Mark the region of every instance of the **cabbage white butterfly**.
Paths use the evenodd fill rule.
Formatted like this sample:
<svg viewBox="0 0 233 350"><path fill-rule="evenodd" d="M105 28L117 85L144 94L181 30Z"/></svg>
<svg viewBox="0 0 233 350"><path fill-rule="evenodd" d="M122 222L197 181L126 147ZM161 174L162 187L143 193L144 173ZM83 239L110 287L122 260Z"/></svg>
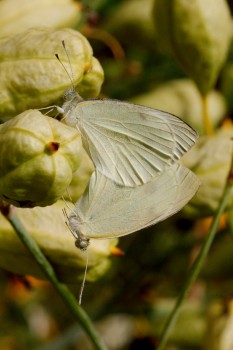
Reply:
<svg viewBox="0 0 233 350"><path fill-rule="evenodd" d="M91 158L97 170L110 179L120 185L133 187L149 182L153 178L160 174L169 166L182 157L192 146L198 138L198 134L187 124L179 118L175 116L165 112L127 102L110 99L91 99L83 100L73 89L70 92L70 100L65 102L63 106L58 109L64 116L64 121L71 126L77 127L81 135L84 148Z"/></svg>
<svg viewBox="0 0 233 350"><path fill-rule="evenodd" d="M176 162L191 148L198 138L196 131L178 117L165 112L127 102L110 99L83 99L76 93L70 76L66 70L73 86L65 92L66 101L62 107L53 106L63 115L65 123L78 129L81 135L83 145L93 162L96 169L83 196L78 200L68 219L67 224L76 239L75 244L82 251L86 251L91 238L114 238L129 234L154 224L165 219L178 211L193 197L199 186L199 180L191 171ZM84 285L87 266L87 261L80 297L80 305ZM57 55L56 55L65 70L64 66ZM66 52L64 41L63 46Z"/></svg>
<svg viewBox="0 0 233 350"><path fill-rule="evenodd" d="M144 228L155 224L163 220L177 212L194 196L199 186L199 181L195 174L185 167L177 163L175 163L157 177L143 185L135 187L127 187L116 184L97 170L92 174L89 185L84 194L77 202L69 217L69 227L76 239L76 246L82 250L86 250L89 244L90 238L114 238L129 234Z"/></svg>
<svg viewBox="0 0 233 350"><path fill-rule="evenodd" d="M131 103L110 99L82 99L73 86L73 74L71 65L64 40L62 44L67 56L70 65L71 73L71 77L57 54L56 57L59 61L66 72L71 82L71 88L66 91L64 97L66 101L62 107L54 106L64 117L63 119L65 123L78 129L81 135L83 145L93 162L97 171L101 173L119 185L133 187L147 183L160 174L169 166L179 159L191 148L198 138L196 131L179 118L171 114L161 111Z"/></svg>

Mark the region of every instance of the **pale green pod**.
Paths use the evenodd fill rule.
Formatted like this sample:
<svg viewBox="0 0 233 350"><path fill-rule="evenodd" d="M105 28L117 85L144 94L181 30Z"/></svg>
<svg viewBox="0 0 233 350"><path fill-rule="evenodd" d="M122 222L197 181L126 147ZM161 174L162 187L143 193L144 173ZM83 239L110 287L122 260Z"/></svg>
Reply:
<svg viewBox="0 0 233 350"><path fill-rule="evenodd" d="M69 199L69 195L71 197L73 202L76 202L78 199L83 193L87 186L90 179L91 175L95 169L93 163L88 155L84 149L82 149L82 157L81 162L79 168L75 171L73 175L72 180L68 188L68 193L65 193L64 196L65 198Z"/></svg>
<svg viewBox="0 0 233 350"><path fill-rule="evenodd" d="M83 78L76 88L79 94L84 98L93 98L99 95L101 86L103 79L104 74L103 69L98 60L94 57L93 56L90 64L83 76Z"/></svg>
<svg viewBox="0 0 233 350"><path fill-rule="evenodd" d="M32 27L43 26L58 28L73 26L77 24L80 20L81 14L81 7L80 3L70 0L34 0L30 1L26 0L20 0L20 7L17 0L0 0L0 36L2 37L16 34Z"/></svg>
<svg viewBox="0 0 233 350"><path fill-rule="evenodd" d="M59 278L63 282L73 284L80 282L83 278L86 261L86 255L75 247L74 240L70 232L65 223L65 219L61 212L64 207L64 201L60 201L47 208L38 207L31 209L25 209L15 208L17 214L20 220L26 229L37 243L54 267ZM1 214L0 217L0 267L12 272L23 275L32 275L38 278L46 278L34 258L21 242L8 222ZM104 274L110 266L109 256L111 255L111 249L117 245L117 238L110 240L96 240L90 243L87 276L87 281L94 281ZM71 207L73 203L68 203Z"/></svg>
<svg viewBox="0 0 233 350"><path fill-rule="evenodd" d="M203 116L203 108L200 94L197 88L191 79L177 79L163 84L144 94L133 97L130 101L136 103L153 108L161 110L165 110L170 113L177 115L194 128L200 135L204 133ZM208 108L211 120L213 126L217 126L225 115L226 111L226 105L224 97L217 91L211 91L208 95L207 100Z"/></svg>
<svg viewBox="0 0 233 350"><path fill-rule="evenodd" d="M231 350L233 347L233 336L232 332L233 324L233 304L232 300L228 302L226 308L226 301L221 302L216 299L210 306L208 312L208 321L207 330L205 336L205 342L203 349L206 350Z"/></svg>
<svg viewBox="0 0 233 350"><path fill-rule="evenodd" d="M85 97L93 97L98 95L103 81L103 72L101 67L93 58L92 48L86 38L78 32L72 29L65 29L57 30L46 28L34 28L17 35L4 39L0 39L0 119L4 121L13 116L27 109L34 108L40 108L54 104L58 99L62 100L65 90L71 87L71 79L74 86L81 86L80 90L85 91ZM58 54L70 77L54 55ZM65 41L66 48L69 56L69 61L61 42ZM82 80L85 88L82 85Z"/></svg>
<svg viewBox="0 0 233 350"><path fill-rule="evenodd" d="M226 181L229 171L232 158L233 148L232 142L233 130L232 128L223 130L212 136L205 136L201 137L195 146L182 159L182 163L194 171L200 180L201 184L197 193L183 210L190 216L202 216L213 215L218 207L221 199ZM227 209L233 208L233 188L227 205Z"/></svg>
<svg viewBox="0 0 233 350"><path fill-rule="evenodd" d="M166 0L156 0L154 8L154 17L157 36L156 41L159 47L171 53L189 77L194 80L202 94L205 94L214 87L220 71L225 61L232 36L232 22L230 12L226 0Z"/></svg>
<svg viewBox="0 0 233 350"><path fill-rule="evenodd" d="M82 154L81 139L79 135L75 129L67 126L56 120L44 115L40 112L36 110L28 110L0 126L0 198L6 200L16 206L23 207L45 206L50 205L62 196L67 187L71 183L73 173L78 167L80 163Z"/></svg>

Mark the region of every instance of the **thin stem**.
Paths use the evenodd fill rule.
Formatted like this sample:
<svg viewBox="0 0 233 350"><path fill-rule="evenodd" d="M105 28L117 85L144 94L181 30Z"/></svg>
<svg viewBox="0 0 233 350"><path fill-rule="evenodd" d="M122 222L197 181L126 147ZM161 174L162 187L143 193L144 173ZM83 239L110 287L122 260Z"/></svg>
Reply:
<svg viewBox="0 0 233 350"><path fill-rule="evenodd" d="M82 29L82 33L88 38L95 39L102 41L105 45L109 47L113 54L116 60L120 60L118 61L124 60L125 56L125 55L124 51L118 40L112 35L108 32L104 30L95 28L92 28L88 26L87 26Z"/></svg>
<svg viewBox="0 0 233 350"><path fill-rule="evenodd" d="M167 342L173 327L180 312L183 303L189 292L192 285L198 276L204 261L207 255L215 236L221 216L225 210L233 184L233 157L229 173L221 200L218 208L211 225L210 230L205 242L202 247L190 271L189 276L183 288L169 317L165 325L162 333L160 338L160 342L156 349L157 350L163 350Z"/></svg>
<svg viewBox="0 0 233 350"><path fill-rule="evenodd" d="M32 238L27 232L21 223L17 216L13 206L3 206L3 203L1 203L0 208L3 214L10 223L15 230L17 234L27 248L31 253L40 266L43 271L53 285L55 289L64 301L75 318L82 326L89 336L95 346L99 350L107 350L101 339L99 335L96 331L90 319L83 309L79 306L74 296L64 284L60 283L52 266L42 252L36 243Z"/></svg>
<svg viewBox="0 0 233 350"><path fill-rule="evenodd" d="M202 98L203 114L204 127L206 135L213 135L214 133L213 127L212 124L209 113L208 104L208 95L202 95L201 98Z"/></svg>

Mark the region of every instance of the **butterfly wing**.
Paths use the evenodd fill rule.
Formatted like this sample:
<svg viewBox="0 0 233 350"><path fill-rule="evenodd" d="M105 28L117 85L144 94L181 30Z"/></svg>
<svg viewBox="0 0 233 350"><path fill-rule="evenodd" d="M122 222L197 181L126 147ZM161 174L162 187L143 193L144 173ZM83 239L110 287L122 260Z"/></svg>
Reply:
<svg viewBox="0 0 233 350"><path fill-rule="evenodd" d="M89 238L108 238L126 235L156 223L179 211L193 196L196 192L199 186L199 181L195 174L183 166L175 163L159 176L146 184L132 188L118 185L96 170L92 175L89 186L84 194L78 201L75 209L76 215L75 220L80 233Z"/></svg>
<svg viewBox="0 0 233 350"><path fill-rule="evenodd" d="M66 118L69 125L69 120L77 119L77 126L81 134L84 147L89 154L93 161L97 170L110 179L121 185L133 187L148 182L163 171L165 167L170 165L190 149L197 139L198 135L192 128L179 118L168 113L137 105L131 103L108 99L101 100L98 99L94 100L86 100L79 102Z"/></svg>

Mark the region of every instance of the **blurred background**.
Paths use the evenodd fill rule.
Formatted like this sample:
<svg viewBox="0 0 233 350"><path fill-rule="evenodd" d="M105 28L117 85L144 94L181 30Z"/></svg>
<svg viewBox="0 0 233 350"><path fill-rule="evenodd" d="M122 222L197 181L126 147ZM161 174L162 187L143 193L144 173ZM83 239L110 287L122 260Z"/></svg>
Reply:
<svg viewBox="0 0 233 350"><path fill-rule="evenodd" d="M188 275L190 266L196 257L205 238L220 197L229 164L229 158L224 160L224 144L222 140L215 140L214 137L202 142L204 150L200 146L198 155L204 152L203 161L215 153L214 145L219 143L219 157L217 166L210 164L208 171L204 171L203 167L195 172L203 177L202 181L207 184L200 196L195 199L180 213L155 226L119 239L118 250L113 250L110 267L104 275L93 283L86 283L83 299L83 307L94 321L109 350L146 350L155 349L162 328ZM20 32L26 28L28 21L21 20L24 9L36 26L53 26L57 28L65 26L77 29L87 38L104 70L105 77L100 96L126 100L170 112L182 118L199 131L200 135L205 135L202 118L202 97L194 81L172 55L167 54L161 47L161 36L157 31L154 0L102 0L75 2L75 6L70 15L64 20L58 16L59 1L53 0L45 18L33 8L33 1L23 1L22 6L16 1L0 0L0 31L4 36ZM0 350L87 350L92 348L85 336L49 283L31 276L22 276L11 272L4 266L0 271ZM222 218L218 233L197 281L193 286L171 335L167 350L233 350L233 200L230 201L226 214ZM226 58L212 87L208 92L208 109L216 134L224 132L228 139L233 136L232 127L233 105L233 46L230 42ZM190 165L194 158L198 158L193 168L202 161L195 154L190 159L184 160L184 164ZM71 286L73 293L78 296L80 285L76 284ZM233 8L233 1L225 1L230 13ZM1 6L10 3L6 13L1 12ZM47 6L49 2L40 1L40 7ZM11 17L11 7L18 16ZM12 26L6 26L7 15ZM71 1L66 1L69 7Z"/></svg>

